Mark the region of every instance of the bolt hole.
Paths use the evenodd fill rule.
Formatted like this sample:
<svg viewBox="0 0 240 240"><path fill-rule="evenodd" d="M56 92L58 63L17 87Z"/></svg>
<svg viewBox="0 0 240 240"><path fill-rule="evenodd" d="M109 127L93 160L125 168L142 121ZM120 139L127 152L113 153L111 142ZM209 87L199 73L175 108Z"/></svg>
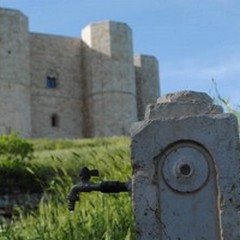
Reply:
<svg viewBox="0 0 240 240"><path fill-rule="evenodd" d="M180 173L185 176L186 176L190 175L191 171L191 167L187 164L182 164L184 165L180 166Z"/></svg>

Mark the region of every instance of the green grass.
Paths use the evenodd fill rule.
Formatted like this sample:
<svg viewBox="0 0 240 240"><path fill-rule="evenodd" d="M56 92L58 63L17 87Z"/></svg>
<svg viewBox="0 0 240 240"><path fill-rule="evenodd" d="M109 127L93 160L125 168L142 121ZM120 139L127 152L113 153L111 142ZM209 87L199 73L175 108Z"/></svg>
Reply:
<svg viewBox="0 0 240 240"><path fill-rule="evenodd" d="M116 240L123 239L135 239L133 224L133 219L131 198L128 193L113 194L91 193L83 193L80 197L80 202L76 202L76 208L73 214L68 212L66 198L72 185L79 181L78 175L80 167L86 166L91 169L95 168L99 170L100 174L99 178L95 177L93 181L111 180L126 181L130 179L131 175L130 154L130 138L119 137L111 138L79 140L60 140L56 141L40 140L41 141L34 140L35 156L31 163L32 169L32 175L38 177L42 175L51 173L50 179L43 198L36 211L26 214L20 209L20 216L16 217L11 223L5 221L1 223L0 232L0 240L36 240L40 240L92 239ZM42 173L37 175L38 169L41 169Z"/></svg>
<svg viewBox="0 0 240 240"><path fill-rule="evenodd" d="M224 112L231 113L235 115L238 121L239 127L239 131L240 129L240 105L234 106L232 105L230 99L222 96L218 89L217 80L216 82L213 78L212 81L212 88L211 92L213 92L211 97L212 97L215 103L216 104L222 106Z"/></svg>

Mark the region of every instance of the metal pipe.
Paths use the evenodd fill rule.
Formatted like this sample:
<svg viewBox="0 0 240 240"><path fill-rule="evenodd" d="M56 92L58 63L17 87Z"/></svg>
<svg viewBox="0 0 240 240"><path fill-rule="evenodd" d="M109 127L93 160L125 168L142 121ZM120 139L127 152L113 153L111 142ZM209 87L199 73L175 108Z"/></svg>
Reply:
<svg viewBox="0 0 240 240"><path fill-rule="evenodd" d="M79 201L79 194L82 192L87 192L98 191L104 193L112 193L127 192L131 191L131 182L127 182L109 181L104 181L102 182L97 184L93 183L83 183L75 185L72 188L69 195L67 197L69 203L68 207L69 211L74 211L76 201Z"/></svg>

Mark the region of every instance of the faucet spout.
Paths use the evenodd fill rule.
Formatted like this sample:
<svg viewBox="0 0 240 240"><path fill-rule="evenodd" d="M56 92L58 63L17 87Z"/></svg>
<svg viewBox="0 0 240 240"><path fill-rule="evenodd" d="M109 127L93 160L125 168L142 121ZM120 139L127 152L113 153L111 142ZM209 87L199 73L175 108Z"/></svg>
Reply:
<svg viewBox="0 0 240 240"><path fill-rule="evenodd" d="M71 190L69 195L67 197L69 203L68 207L69 211L74 211L76 201L79 201L79 196L81 192L87 192L98 191L104 193L112 193L127 192L131 192L131 181L127 182L111 181L104 181L100 183L92 183L89 181L92 175L93 176L97 176L99 175L98 170L90 170L86 167L83 167L80 171L81 183L79 184L74 185Z"/></svg>
<svg viewBox="0 0 240 240"><path fill-rule="evenodd" d="M130 186L131 185L130 182L124 183L126 182L110 181L104 181L102 182L97 184L93 183L83 183L74 185L71 190L69 195L67 197L69 203L68 207L69 211L74 211L76 201L79 201L79 196L81 192L87 192L98 191L104 193L114 193L125 192L129 192L131 191Z"/></svg>
<svg viewBox="0 0 240 240"><path fill-rule="evenodd" d="M73 186L71 190L69 195L67 197L67 201L68 199L69 203L68 207L69 211L74 211L75 207L76 200L77 201L79 201L79 196L81 192L88 192L95 191L99 191L99 184L87 183L83 183L81 184L77 184Z"/></svg>

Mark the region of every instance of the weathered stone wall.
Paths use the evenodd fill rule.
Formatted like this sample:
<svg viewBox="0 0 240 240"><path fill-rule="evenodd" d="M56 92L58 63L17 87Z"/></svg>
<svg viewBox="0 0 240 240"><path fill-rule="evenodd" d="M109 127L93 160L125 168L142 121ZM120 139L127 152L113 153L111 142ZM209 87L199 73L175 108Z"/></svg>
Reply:
<svg viewBox="0 0 240 240"><path fill-rule="evenodd" d="M81 58L81 43L80 39L76 39L64 37L31 33L30 38L31 78L31 92L32 102L31 106L32 120L32 137L49 137L53 138L68 137L82 137L82 87ZM52 88L47 86L47 79L49 76L55 78L57 86ZM52 126L52 118L55 114L56 118L56 126Z"/></svg>
<svg viewBox="0 0 240 240"><path fill-rule="evenodd" d="M138 120L143 120L144 118L145 108L146 110L147 105L155 101L160 95L160 84L159 75L158 62L156 58L152 56L142 55L135 55L134 58L135 71L136 79L136 88L137 102L138 116Z"/></svg>
<svg viewBox="0 0 240 240"><path fill-rule="evenodd" d="M143 108L154 98L158 97L159 83L157 67L157 61L153 58L145 56L135 60L136 66L137 84L138 94L136 90L135 70L133 58L132 33L130 28L126 24L108 21L89 25L82 32L82 39L35 33L29 33L27 17L18 11L5 9L0 9L0 130L0 134L7 133L14 131L25 137L41 138L84 137L122 135L128 134L130 125L137 120L137 115L142 116ZM139 102L137 110L137 100Z"/></svg>
<svg viewBox="0 0 240 240"><path fill-rule="evenodd" d="M132 38L130 28L125 24L113 22L103 22L101 23L91 24L82 31L82 38L85 43L84 56L84 64L86 93L86 100L89 110L89 125L91 126L89 134L91 136L106 136L127 134L130 126L132 122L136 121L137 117L135 76L133 62Z"/></svg>
<svg viewBox="0 0 240 240"><path fill-rule="evenodd" d="M8 134L12 131L19 133L25 137L29 137L31 132L30 113L30 86L29 63L28 26L28 18L19 12L6 9L0 9L0 86L0 133L4 133Z"/></svg>

